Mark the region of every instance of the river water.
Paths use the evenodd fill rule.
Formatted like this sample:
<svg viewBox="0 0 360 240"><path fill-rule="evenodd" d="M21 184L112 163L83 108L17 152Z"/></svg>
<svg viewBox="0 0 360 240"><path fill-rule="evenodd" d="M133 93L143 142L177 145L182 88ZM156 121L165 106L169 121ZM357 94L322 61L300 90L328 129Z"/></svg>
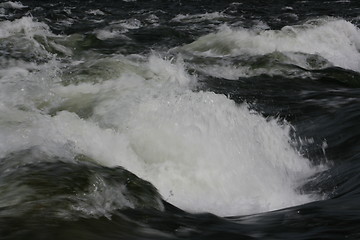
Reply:
<svg viewBox="0 0 360 240"><path fill-rule="evenodd" d="M356 1L245 1L177 0L161 1L127 0L109 1L78 0L41 1L0 1L0 239L360 239L360 89L360 4Z"/></svg>

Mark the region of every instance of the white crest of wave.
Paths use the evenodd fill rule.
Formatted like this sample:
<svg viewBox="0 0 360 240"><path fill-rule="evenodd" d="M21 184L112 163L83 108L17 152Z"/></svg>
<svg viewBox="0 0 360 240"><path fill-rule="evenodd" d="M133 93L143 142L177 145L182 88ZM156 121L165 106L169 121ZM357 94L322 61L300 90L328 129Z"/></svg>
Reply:
<svg viewBox="0 0 360 240"><path fill-rule="evenodd" d="M132 18L129 19L116 21L110 23L110 25L102 29L96 29L94 32L99 39L103 40L113 38L121 38L129 40L129 39L131 39L123 34L127 32L130 30L138 29L143 26L142 25L142 24L138 19Z"/></svg>
<svg viewBox="0 0 360 240"><path fill-rule="evenodd" d="M303 59L291 53L301 53L318 55L324 58L335 66L356 71L360 71L360 30L353 24L345 20L339 19L328 18L309 21L302 25L292 26L286 26L279 30L263 30L261 31L249 29L232 29L226 26L222 27L217 33L212 33L202 37L190 44L183 46L182 49L202 55L207 56L216 56L263 55L275 52L279 52L287 54L296 63L303 67Z"/></svg>
<svg viewBox="0 0 360 240"><path fill-rule="evenodd" d="M15 9L20 9L25 8L28 6L24 6L21 2L16 2L8 1L6 2L0 3L0 7L4 8Z"/></svg>
<svg viewBox="0 0 360 240"><path fill-rule="evenodd" d="M78 94L85 98L91 98L94 105L94 113L90 119L82 119L74 113L63 111L53 117L35 112L25 112L0 105L6 114L0 117L0 135L3 140L0 145L0 155L34 146L41 146L41 150L56 155L64 155L76 153L86 154L106 166L121 166L153 184L167 201L185 210L193 212L211 212L223 216L255 213L278 209L312 201L313 197L302 195L295 190L301 182L316 171L309 161L294 150L290 143L289 126L285 124L279 125L276 120L270 120L248 110L245 105L239 106L224 96L209 92L194 92L188 89L194 80L186 72L182 60L165 60L152 55L146 63L136 63L141 70L131 73L120 74L107 81L95 84L84 83L60 87L52 86L52 93L65 99L77 101Z"/></svg>
<svg viewBox="0 0 360 240"><path fill-rule="evenodd" d="M51 32L50 27L46 23L37 21L32 17L24 17L11 21L4 21L0 22L0 39L5 39L5 41L11 41L14 49L23 52L36 52L43 57L50 57L54 56L46 48L51 48L66 55L71 55L72 51L65 46L57 43L53 39L61 37L60 35L56 35Z"/></svg>
<svg viewBox="0 0 360 240"><path fill-rule="evenodd" d="M187 73L185 69L184 63L181 57L179 57L174 61L171 59L167 61L153 55L149 59L148 64L147 64L150 71L148 71L149 75L148 78L151 77L152 79L167 83L175 83L180 86L185 87L189 87L193 81Z"/></svg>
<svg viewBox="0 0 360 240"><path fill-rule="evenodd" d="M104 15L106 14L102 11L98 9L91 9L93 10L88 10L86 13L93 15L96 15L94 16L99 15Z"/></svg>
<svg viewBox="0 0 360 240"><path fill-rule="evenodd" d="M305 202L311 200L306 196L301 196L293 190L297 187L297 181L312 172L309 162L300 156L291 148L288 127L280 127L275 120L267 121L259 115L253 114L244 106L239 107L224 96L208 93L199 93L187 92L179 96L175 95L149 100L139 105L140 109L132 120L129 133L131 145L136 154L146 163L145 179L149 179L171 203L191 211L208 211L222 215L243 214L273 210Z"/></svg>
<svg viewBox="0 0 360 240"><path fill-rule="evenodd" d="M190 14L183 15L185 14L179 14L172 19L171 21L176 22L195 23L204 21L208 20L227 19L232 17L222 12L211 12L213 13L195 14L192 15Z"/></svg>
<svg viewBox="0 0 360 240"><path fill-rule="evenodd" d="M103 40L119 37L127 39L130 39L124 35L123 36L123 31L115 30L97 29L99 30L95 30L94 32L96 35L98 39Z"/></svg>
<svg viewBox="0 0 360 240"><path fill-rule="evenodd" d="M34 21L32 17L22 17L22 18L14 20L15 21L6 21L0 22L0 38L6 38L16 34L22 34L29 38L31 38L35 35L52 35L49 29L48 25L42 22L38 22Z"/></svg>

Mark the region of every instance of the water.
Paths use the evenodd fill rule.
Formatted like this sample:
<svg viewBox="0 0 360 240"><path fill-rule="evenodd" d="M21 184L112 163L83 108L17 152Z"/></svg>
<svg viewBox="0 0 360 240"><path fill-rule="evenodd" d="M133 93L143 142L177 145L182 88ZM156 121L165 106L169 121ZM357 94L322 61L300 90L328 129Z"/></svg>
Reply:
<svg viewBox="0 0 360 240"><path fill-rule="evenodd" d="M0 1L0 239L331 239L356 239L360 238L359 185L360 93L360 5L355 1L286 1L267 3L221 1L124 1L24 1Z"/></svg>

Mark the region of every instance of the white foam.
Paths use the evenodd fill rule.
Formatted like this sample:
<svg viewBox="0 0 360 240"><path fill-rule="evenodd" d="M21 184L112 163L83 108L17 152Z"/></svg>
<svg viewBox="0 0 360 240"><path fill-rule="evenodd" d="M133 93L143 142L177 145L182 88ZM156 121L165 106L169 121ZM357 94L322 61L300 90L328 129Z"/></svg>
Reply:
<svg viewBox="0 0 360 240"><path fill-rule="evenodd" d="M159 21L159 17L154 14L150 14L146 19L147 22L156 26L157 26Z"/></svg>
<svg viewBox="0 0 360 240"><path fill-rule="evenodd" d="M71 18L67 18L67 19L60 20L56 23L63 26L70 26L74 24L75 20Z"/></svg>
<svg viewBox="0 0 360 240"><path fill-rule="evenodd" d="M33 17L22 17L22 18L14 20L15 21L6 21L0 22L0 38L6 38L16 34L23 34L29 38L31 38L35 35L51 35L49 28L45 23L33 21Z"/></svg>
<svg viewBox="0 0 360 240"><path fill-rule="evenodd" d="M98 29L94 31L94 32L99 39L104 40L114 38L118 38L118 37L129 40L130 38L123 34L131 30L137 29L141 27L142 27L142 23L138 20L133 18L131 19L116 21L112 22L109 26L102 29Z"/></svg>
<svg viewBox="0 0 360 240"><path fill-rule="evenodd" d="M307 62L300 58L298 53L306 54L317 55L325 59L332 65L356 71L360 71L360 30L350 22L339 19L326 18L324 19L313 20L297 26L287 26L278 31L274 30L234 29L224 26L218 32L209 34L200 38L193 43L183 46L182 49L199 55L216 57L227 56L240 56L247 55L252 56L263 55L275 52L280 52L286 55L290 59L292 63L305 68L311 68Z"/></svg>
<svg viewBox="0 0 360 240"><path fill-rule="evenodd" d="M170 97L148 100L140 105L141 109L131 122L130 133L132 147L136 153L147 165L145 178L150 180L170 202L187 210L198 212L207 211L222 215L247 214L272 210L306 202L311 199L307 196L301 196L294 191L296 187L296 181L312 172L309 162L297 154L289 145L288 127L279 127L275 121L268 121L257 115L250 113L245 106L239 107L225 97L211 93L196 93L188 92L179 96L174 95Z"/></svg>
<svg viewBox="0 0 360 240"><path fill-rule="evenodd" d="M190 14L182 15L184 14L179 14L172 19L171 21L176 22L183 22L188 23L192 22L195 23L204 21L209 20L224 19L228 19L232 17L222 12L211 12L213 13L195 14L192 15Z"/></svg>
<svg viewBox="0 0 360 240"><path fill-rule="evenodd" d="M32 127L32 121L42 117L39 109L52 104L56 104L57 97L52 94L51 87L55 82L60 81L57 77L59 63L53 59L47 63L41 64L30 63L19 60L13 60L9 59L9 61L0 61L2 68L0 71L0 151L0 158L4 157L11 152L29 148L37 145L41 146L44 141L48 138L41 136L40 128ZM50 153L61 152L65 154L66 150L71 156L70 152L61 146L57 147L53 146L54 151Z"/></svg>
<svg viewBox="0 0 360 240"><path fill-rule="evenodd" d="M137 29L141 27L142 25L142 24L139 20L134 18L129 18L131 19L122 20L117 22L113 22L113 25L111 26L118 26L124 29Z"/></svg>
<svg viewBox="0 0 360 240"><path fill-rule="evenodd" d="M86 12L89 14L94 15L96 16L97 15L104 15L106 14L102 11L98 9L93 9Z"/></svg>
<svg viewBox="0 0 360 240"><path fill-rule="evenodd" d="M29 59L30 61L34 61L38 60L41 62L48 60L50 60L56 56L53 51L67 55L72 55L72 50L69 48L56 42L57 38L58 40L62 36L53 34L50 30L49 26L43 22L39 22L35 21L32 17L24 17L11 21L4 21L0 22L0 37L6 46L7 44L11 44L11 48L8 49L10 53L14 52L18 55L21 54L24 59ZM0 58L0 61L4 61L4 58ZM11 54L6 58L10 57L11 59Z"/></svg>
<svg viewBox="0 0 360 240"><path fill-rule="evenodd" d="M96 37L101 40L111 39L112 38L121 37L129 39L124 34L123 36L124 31L117 30L113 30L99 29L100 30L95 30Z"/></svg>
<svg viewBox="0 0 360 240"><path fill-rule="evenodd" d="M1 138L0 151L1 157L9 152L40 145L42 151L56 155L86 154L106 166L122 166L155 185L165 199L179 207L192 212L212 212L223 216L255 213L278 209L315 200L312 197L298 193L295 189L300 185L302 180L317 171L309 162L292 148L288 124L279 125L276 120L268 120L259 115L248 110L246 105L239 106L224 96L209 92L194 92L188 89L196 80L187 74L182 59L165 60L156 56L151 56L148 61L132 63L137 66L136 71L121 73L114 71L113 78L96 84L83 83L76 86L59 86L55 84L46 88L54 94L52 101L58 97L68 101L76 100L78 96L93 98L94 113L90 119L82 119L75 114L64 111L52 117L36 111L26 112L2 105L3 110L8 113L0 118L0 134Z"/></svg>
<svg viewBox="0 0 360 240"><path fill-rule="evenodd" d="M0 7L5 8L16 9L20 9L25 8L28 6L24 6L22 3L18 2L14 2L9 1L1 3L0 2Z"/></svg>
<svg viewBox="0 0 360 240"><path fill-rule="evenodd" d="M286 6L281 9L286 11L289 10L293 10L293 7L287 6Z"/></svg>

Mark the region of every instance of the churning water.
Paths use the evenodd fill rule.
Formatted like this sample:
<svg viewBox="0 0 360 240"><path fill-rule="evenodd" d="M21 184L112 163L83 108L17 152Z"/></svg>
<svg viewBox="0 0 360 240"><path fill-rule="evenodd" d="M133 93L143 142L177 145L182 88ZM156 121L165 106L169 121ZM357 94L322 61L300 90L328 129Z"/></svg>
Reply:
<svg viewBox="0 0 360 240"><path fill-rule="evenodd" d="M360 6L356 1L300 2L264 3L221 1L108 1L100 2L75 0L54 2L25 0L20 2L0 2L0 239L7 239L196 239L355 239L360 237L359 187L360 95Z"/></svg>

